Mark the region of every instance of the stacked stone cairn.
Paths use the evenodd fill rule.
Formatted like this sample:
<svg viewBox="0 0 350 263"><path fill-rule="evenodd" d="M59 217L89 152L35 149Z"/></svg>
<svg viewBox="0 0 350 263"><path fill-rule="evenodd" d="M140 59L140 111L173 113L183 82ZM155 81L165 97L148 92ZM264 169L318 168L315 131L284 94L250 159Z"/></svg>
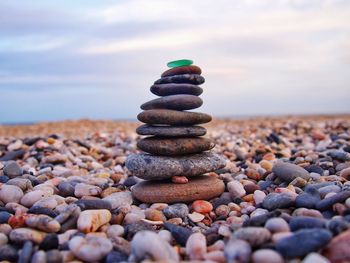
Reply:
<svg viewBox="0 0 350 263"><path fill-rule="evenodd" d="M137 147L146 153L128 155L126 166L133 175L144 180L132 187L132 193L135 198L144 203L160 203L191 202L195 200L209 200L223 193L225 184L218 178L204 174L215 171L224 167L226 163L222 157L209 151L216 145L213 141L202 136L206 134L206 128L197 125L210 122L212 118L209 114L188 111L199 107L204 103L199 96L204 90L197 85L203 84L205 80L201 75L201 70L198 66L192 65L192 60L179 60L168 63L169 69L162 74L160 79L156 80L150 89L152 93L161 97L145 103L140 107L143 111L136 118L145 124L137 128L136 132L140 135L148 136L137 141Z"/></svg>

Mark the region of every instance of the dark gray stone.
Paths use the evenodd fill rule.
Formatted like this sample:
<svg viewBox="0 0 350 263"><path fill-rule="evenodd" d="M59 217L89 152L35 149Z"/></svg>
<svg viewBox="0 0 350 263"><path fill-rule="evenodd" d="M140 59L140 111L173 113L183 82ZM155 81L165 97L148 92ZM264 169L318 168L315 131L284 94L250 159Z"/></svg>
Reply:
<svg viewBox="0 0 350 263"><path fill-rule="evenodd" d="M18 251L11 245L6 244L1 246L0 247L0 261L7 261L16 262L18 258Z"/></svg>
<svg viewBox="0 0 350 263"><path fill-rule="evenodd" d="M311 187L309 187L305 189L305 192L298 195L295 201L295 204L297 208L301 208L302 207L311 209L315 208L316 204L321 200L320 194L317 189L318 188Z"/></svg>
<svg viewBox="0 0 350 263"><path fill-rule="evenodd" d="M111 204L108 201L99 199L91 200L86 199L82 199L77 201L74 203L82 209L80 210L98 209L104 209L111 210L112 208Z"/></svg>
<svg viewBox="0 0 350 263"><path fill-rule="evenodd" d="M294 201L292 197L286 194L275 193L271 193L267 195L262 204L262 205L265 209L272 210L286 208L292 207L294 205Z"/></svg>
<svg viewBox="0 0 350 263"><path fill-rule="evenodd" d="M50 234L47 234L41 243L40 242L39 249L42 250L47 251L53 249L57 249L59 245L59 242L57 234L53 233L48 233Z"/></svg>
<svg viewBox="0 0 350 263"><path fill-rule="evenodd" d="M325 228L326 224L326 220L314 217L302 216L298 216L296 217L292 217L289 223L290 228L293 232L301 229L308 228Z"/></svg>
<svg viewBox="0 0 350 263"><path fill-rule="evenodd" d="M204 90L200 87L195 85L189 84L182 84L170 83L168 84L158 84L152 85L150 89L153 94L160 96L164 96L180 94L186 94L198 96L202 94Z"/></svg>
<svg viewBox="0 0 350 263"><path fill-rule="evenodd" d="M198 126L177 126L179 127L173 126L154 126L145 124L137 128L136 131L139 135L151 135L165 137L178 137L185 136L189 137L196 136L202 136L206 134L206 130L204 127Z"/></svg>
<svg viewBox="0 0 350 263"><path fill-rule="evenodd" d="M332 206L336 203L341 203L345 201L346 199L350 197L350 191L344 191L322 200L316 205L316 209L322 211L324 211L332 208Z"/></svg>
<svg viewBox="0 0 350 263"><path fill-rule="evenodd" d="M167 222L165 223L164 224L164 228L170 231L172 235L172 236L179 245L184 246L185 246L188 239L192 232L190 229Z"/></svg>
<svg viewBox="0 0 350 263"><path fill-rule="evenodd" d="M104 262L107 263L126 262L128 261L128 255L123 253L123 252L118 251L114 250L109 253L108 254Z"/></svg>
<svg viewBox="0 0 350 263"><path fill-rule="evenodd" d="M141 105L141 109L143 110L160 109L183 110L190 110L198 108L202 106L203 102L201 98L197 96L184 94L181 94L177 95L171 95L155 99L147 102Z"/></svg>
<svg viewBox="0 0 350 263"><path fill-rule="evenodd" d="M158 84L175 83L185 83L197 85L203 84L205 81L204 77L200 76L202 75L194 74L184 74L180 75L175 75L171 76L163 77L155 81L154 84Z"/></svg>
<svg viewBox="0 0 350 263"><path fill-rule="evenodd" d="M213 119L210 115L203 113L194 112L180 111L164 109L158 109L156 110L147 110L142 112L138 114L137 119L142 122L149 124L158 125L163 125L184 126L193 125L207 123Z"/></svg>
<svg viewBox="0 0 350 263"><path fill-rule="evenodd" d="M300 177L306 180L310 179L310 176L308 171L307 171L303 168L297 165L289 163L281 162L277 162L274 166L272 170L273 173L282 180L287 182L289 183L295 179L296 178Z"/></svg>
<svg viewBox="0 0 350 263"><path fill-rule="evenodd" d="M0 214L0 224L7 224L8 220L12 215L12 214L6 211L1 211Z"/></svg>
<svg viewBox="0 0 350 263"><path fill-rule="evenodd" d="M31 256L33 252L33 243L30 241L26 241L23 246L22 248L19 256L18 263L26 263L30 262Z"/></svg>
<svg viewBox="0 0 350 263"><path fill-rule="evenodd" d="M4 171L4 175L8 176L10 178L14 178L20 176L22 176L23 172L22 168L16 163L18 162L12 161L6 164L3 170Z"/></svg>
<svg viewBox="0 0 350 263"><path fill-rule="evenodd" d="M63 263L63 257L59 250L55 249L53 250L51 250L46 253L47 263Z"/></svg>
<svg viewBox="0 0 350 263"><path fill-rule="evenodd" d="M172 218L182 218L182 219L186 218L189 213L189 210L187 205L182 203L175 203L177 204L170 205L163 210L164 215L169 219Z"/></svg>
<svg viewBox="0 0 350 263"><path fill-rule="evenodd" d="M284 238L278 241L276 245L276 250L286 258L291 258L302 257L308 254L308 253L317 251L325 247L329 243L332 238L332 235L330 231L324 229L320 229L314 228L316 229L305 229L297 231L294 235Z"/></svg>
<svg viewBox="0 0 350 263"><path fill-rule="evenodd" d="M71 183L67 182L61 182L61 184L60 182L58 186L59 192L59 194L64 197L73 196L74 196L74 192L75 188L74 187Z"/></svg>
<svg viewBox="0 0 350 263"><path fill-rule="evenodd" d="M17 150L8 152L6 152L4 156L0 157L0 161L6 161L15 160L20 158L24 156L25 152L25 150L21 149Z"/></svg>

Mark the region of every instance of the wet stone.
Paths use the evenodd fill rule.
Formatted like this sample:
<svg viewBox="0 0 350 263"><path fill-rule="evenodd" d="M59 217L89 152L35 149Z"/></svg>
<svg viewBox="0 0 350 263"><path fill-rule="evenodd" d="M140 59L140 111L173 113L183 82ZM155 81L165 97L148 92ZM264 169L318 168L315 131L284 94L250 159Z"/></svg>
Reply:
<svg viewBox="0 0 350 263"><path fill-rule="evenodd" d="M195 112L179 111L163 109L159 109L155 110L147 110L142 112L138 114L137 119L142 122L149 124L161 124L165 125L184 126L202 124L210 122L213 118L209 115L204 113Z"/></svg>
<svg viewBox="0 0 350 263"><path fill-rule="evenodd" d="M173 156L191 154L199 153L205 151L212 149L216 145L212 140L204 138L175 138L169 139L167 138L150 137L139 140L136 146L143 151L156 155L167 156Z"/></svg>
<svg viewBox="0 0 350 263"><path fill-rule="evenodd" d="M169 76L187 74L196 74L200 75L202 72L200 68L200 67L194 65L190 65L188 66L183 66L172 68L167 70L161 74L161 77L165 77Z"/></svg>
<svg viewBox="0 0 350 263"><path fill-rule="evenodd" d="M277 242L276 247L277 251L287 258L292 258L301 257L306 255L311 252L317 251L325 247L329 243L332 238L332 234L328 230L320 229L306 229L300 230L296 232L291 236L282 239Z"/></svg>
<svg viewBox="0 0 350 263"><path fill-rule="evenodd" d="M166 181L153 182L149 181L145 181L140 183L136 185L132 188L132 193L135 198L145 203L156 203L160 202L165 203L174 203L181 202L188 203L197 200L209 200L223 193L224 189L224 183L220 180L216 178L207 176L198 176L190 179L188 183L184 184L174 184L170 182Z"/></svg>
<svg viewBox="0 0 350 263"><path fill-rule="evenodd" d="M154 84L176 83L187 83L197 85L203 84L205 81L204 77L200 76L202 75L194 74L182 74L180 75L175 75L171 76L163 77L155 81Z"/></svg>
<svg viewBox="0 0 350 263"><path fill-rule="evenodd" d="M181 94L187 94L197 96L201 95L203 93L203 89L200 87L195 85L182 83L183 84L169 83L167 84L158 84L152 85L150 89L153 94L160 96L165 96Z"/></svg>
<svg viewBox="0 0 350 263"><path fill-rule="evenodd" d="M181 126L177 127L173 126L157 126L147 125L148 124L140 126L136 130L136 132L140 135L152 135L162 137L179 137L184 136L188 137L197 136L202 136L206 134L206 130L204 127L198 126Z"/></svg>
<svg viewBox="0 0 350 263"><path fill-rule="evenodd" d="M208 152L189 156L179 157L154 156L146 154L135 154L129 155L126 161L126 166L133 175L146 180L157 180L170 178L173 176L194 176L217 170L224 167L226 165L226 161L221 156L214 153L210 153Z"/></svg>
<svg viewBox="0 0 350 263"><path fill-rule="evenodd" d="M172 95L166 96L149 101L141 105L141 109L144 110L158 109L183 110L190 110L198 108L202 106L203 102L201 98L197 96L185 94L180 94L176 95Z"/></svg>

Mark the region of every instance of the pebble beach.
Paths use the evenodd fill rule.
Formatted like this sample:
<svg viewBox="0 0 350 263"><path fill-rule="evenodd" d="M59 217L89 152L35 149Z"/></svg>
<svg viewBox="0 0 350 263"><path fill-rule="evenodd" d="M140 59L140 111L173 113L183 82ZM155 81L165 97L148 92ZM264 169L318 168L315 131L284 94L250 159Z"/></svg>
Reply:
<svg viewBox="0 0 350 263"><path fill-rule="evenodd" d="M217 143L209 154L220 155L224 162L224 167L205 174L206 180L214 183L203 185L200 179L181 184L174 184L179 197L186 195L199 196L196 200L176 202L159 199L163 202L144 203L135 197L142 195L136 186L144 181L126 168L127 156L141 153L136 144L142 137L135 132L140 123L123 121L94 121L88 120L42 123L30 125L0 126L0 261L9 262L234 262L276 263L289 262L350 262L350 115L332 116L290 116L270 118L216 119L204 126L207 130L206 137ZM163 187L153 187L157 196L163 196ZM208 193L220 193L217 197L204 200Z"/></svg>

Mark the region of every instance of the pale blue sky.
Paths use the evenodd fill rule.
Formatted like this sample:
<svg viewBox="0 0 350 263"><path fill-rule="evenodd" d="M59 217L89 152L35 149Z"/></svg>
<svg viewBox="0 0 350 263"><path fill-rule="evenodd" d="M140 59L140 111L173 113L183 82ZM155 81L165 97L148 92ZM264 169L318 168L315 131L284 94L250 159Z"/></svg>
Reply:
<svg viewBox="0 0 350 263"><path fill-rule="evenodd" d="M174 0L74 1L33 1L1 0L0 5L0 87L1 101L0 122L26 122L83 118L106 119L133 119L140 110L138 105L155 97L148 89L166 68L166 61L182 58L191 58L202 68L206 82L203 86L204 105L197 110L221 116L332 113L350 113L350 1L344 0L240 0L188 0L184 2Z"/></svg>

